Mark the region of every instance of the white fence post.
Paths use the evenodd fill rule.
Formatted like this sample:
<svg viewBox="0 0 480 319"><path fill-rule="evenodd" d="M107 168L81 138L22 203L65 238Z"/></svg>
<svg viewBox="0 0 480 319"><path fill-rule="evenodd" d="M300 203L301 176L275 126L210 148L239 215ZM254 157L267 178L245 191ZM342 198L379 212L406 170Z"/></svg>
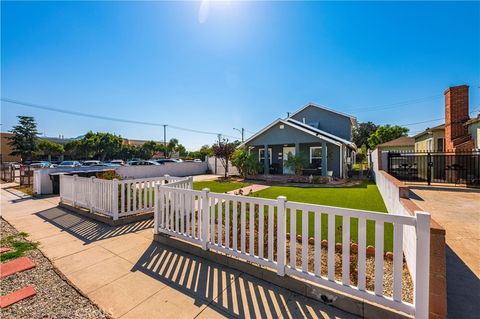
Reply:
<svg viewBox="0 0 480 319"><path fill-rule="evenodd" d="M163 204L161 209L159 206L160 200L159 201L160 191L160 187L162 187L158 185L154 185L154 228L153 233L158 235L159 231L160 219L160 213L164 214L164 208ZM163 195L162 197L162 202L163 200Z"/></svg>
<svg viewBox="0 0 480 319"><path fill-rule="evenodd" d="M90 177L91 185L89 188L90 189L89 194L89 198L88 203L90 212L93 213L94 211L94 197L99 195L95 192L94 188L95 180L96 176L92 176Z"/></svg>
<svg viewBox="0 0 480 319"><path fill-rule="evenodd" d="M286 247L286 202L287 198L284 196L278 196L277 199L278 202L277 207L277 273L280 277L285 275L285 269Z"/></svg>
<svg viewBox="0 0 480 319"><path fill-rule="evenodd" d="M202 209L200 210L200 206L198 210L201 211L201 216L202 223L201 228L201 234L202 248L203 250L207 250L208 237L209 221L209 198L208 196L210 191L207 187L202 190Z"/></svg>
<svg viewBox="0 0 480 319"><path fill-rule="evenodd" d="M112 204L113 221L114 220L118 220L119 218L119 212L118 208L119 204L118 193L119 195L118 188L118 179L114 178L116 179L113 179Z"/></svg>
<svg viewBox="0 0 480 319"><path fill-rule="evenodd" d="M188 189L193 189L193 176L189 176L188 179L189 180Z"/></svg>
<svg viewBox="0 0 480 319"><path fill-rule="evenodd" d="M73 178L72 196L72 206L75 207L76 205L76 200L77 190L76 192L77 179L78 175L74 175Z"/></svg>
<svg viewBox="0 0 480 319"><path fill-rule="evenodd" d="M430 214L422 211L415 211L415 215L417 219L416 258L416 271L414 291L415 318L421 319L425 319L429 317L429 285L430 253Z"/></svg>

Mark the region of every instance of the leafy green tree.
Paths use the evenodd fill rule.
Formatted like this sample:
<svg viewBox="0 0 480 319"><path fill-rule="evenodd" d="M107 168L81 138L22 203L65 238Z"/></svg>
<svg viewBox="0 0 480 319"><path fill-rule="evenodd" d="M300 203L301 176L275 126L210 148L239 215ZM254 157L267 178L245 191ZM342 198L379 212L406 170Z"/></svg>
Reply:
<svg viewBox="0 0 480 319"><path fill-rule="evenodd" d="M38 133L36 123L33 117L25 116L16 116L19 120L18 125L14 126L10 132L14 135L8 139L10 139L9 145L13 148L13 151L9 154L15 156L20 156L23 162L32 159L36 153L38 149Z"/></svg>
<svg viewBox="0 0 480 319"><path fill-rule="evenodd" d="M229 177L228 176L228 172L229 162L231 157L235 150L235 144L233 143L229 143L227 138L222 140L218 142L220 143L212 145L212 150L215 156L220 159L221 162L225 170L225 178Z"/></svg>
<svg viewBox="0 0 480 319"><path fill-rule="evenodd" d="M175 150L179 143L178 139L174 138L173 138L171 139L170 139L166 146L166 150L167 152L166 157L171 155Z"/></svg>
<svg viewBox="0 0 480 319"><path fill-rule="evenodd" d="M154 154L158 151L159 147L159 146L156 142L152 141L147 141L139 147L139 152L138 157L139 157L143 159L147 159L147 160L152 158Z"/></svg>
<svg viewBox="0 0 480 319"><path fill-rule="evenodd" d="M302 175L302 171L308 164L308 160L306 156L302 153L300 153L295 155L289 154L287 158L284 162L284 165L288 168L292 169L294 171L295 175L300 176Z"/></svg>
<svg viewBox="0 0 480 319"><path fill-rule="evenodd" d="M261 170L262 164L256 160L252 153L251 155L245 147L243 147L235 150L233 154L231 159L232 165L237 168L241 176L245 178L249 175L256 175Z"/></svg>
<svg viewBox="0 0 480 319"><path fill-rule="evenodd" d="M38 148L42 154L42 155L47 156L48 156L48 161L51 161L52 156L58 156L64 153L64 149L63 145L47 140L42 139L38 144Z"/></svg>
<svg viewBox="0 0 480 319"><path fill-rule="evenodd" d="M105 159L113 159L114 154L116 154L121 147L123 143L123 139L119 136L109 133L96 133L96 152L100 157L103 162Z"/></svg>
<svg viewBox="0 0 480 319"><path fill-rule="evenodd" d="M409 129L407 128L396 125L394 126L387 125L383 125L378 127L376 131L368 138L368 145L373 149L378 145L395 139L403 136L407 136Z"/></svg>
<svg viewBox="0 0 480 319"><path fill-rule="evenodd" d="M367 145L365 146L369 147L368 142L368 138L377 130L378 126L374 124L375 123L368 121L370 122L366 122L360 123L353 127L352 135L352 139L354 143L355 143L357 147L361 147L363 145Z"/></svg>
<svg viewBox="0 0 480 319"><path fill-rule="evenodd" d="M207 145L203 145L198 152L199 152L200 159L205 160L203 159L207 156L213 156L213 151L211 147L212 146Z"/></svg>

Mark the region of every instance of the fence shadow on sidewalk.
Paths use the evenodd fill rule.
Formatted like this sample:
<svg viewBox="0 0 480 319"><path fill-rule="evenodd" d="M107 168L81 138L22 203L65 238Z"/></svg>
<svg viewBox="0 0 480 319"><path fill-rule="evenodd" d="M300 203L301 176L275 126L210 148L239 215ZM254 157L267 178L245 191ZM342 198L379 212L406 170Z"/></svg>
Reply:
<svg viewBox="0 0 480 319"><path fill-rule="evenodd" d="M139 231L150 228L153 228L153 219L141 221L121 226L111 226L79 215L59 207L56 207L44 210L34 214L37 216L57 227L88 244L100 240L123 235L130 233Z"/></svg>
<svg viewBox="0 0 480 319"><path fill-rule="evenodd" d="M469 319L478 318L480 311L480 280L477 276L447 244L446 248L447 286L447 309L449 318L458 318Z"/></svg>
<svg viewBox="0 0 480 319"><path fill-rule="evenodd" d="M306 298L267 282L226 267L163 245L153 241L135 265L132 271L139 271L194 299L195 306L206 305L226 317L233 318L295 318L299 317L310 318L357 318L352 315L317 301Z"/></svg>

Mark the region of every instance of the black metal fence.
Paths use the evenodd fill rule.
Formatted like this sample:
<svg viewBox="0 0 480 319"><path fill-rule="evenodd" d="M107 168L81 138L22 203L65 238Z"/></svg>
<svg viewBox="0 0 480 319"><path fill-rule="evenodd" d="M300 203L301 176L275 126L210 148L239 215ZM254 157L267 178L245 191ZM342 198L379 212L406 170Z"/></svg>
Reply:
<svg viewBox="0 0 480 319"><path fill-rule="evenodd" d="M0 170L0 176L3 181L8 182L15 182L16 172L15 166L13 164L9 163L1 163Z"/></svg>
<svg viewBox="0 0 480 319"><path fill-rule="evenodd" d="M465 184L469 186L480 186L480 153L470 153L420 152L388 152L388 173L402 181L409 182L425 182L429 184L438 183Z"/></svg>

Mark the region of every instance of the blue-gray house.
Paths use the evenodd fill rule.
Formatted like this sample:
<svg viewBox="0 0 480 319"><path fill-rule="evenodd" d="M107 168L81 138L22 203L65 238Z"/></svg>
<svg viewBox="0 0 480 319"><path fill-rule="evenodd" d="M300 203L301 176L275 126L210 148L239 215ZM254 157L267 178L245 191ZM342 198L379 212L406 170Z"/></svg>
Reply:
<svg viewBox="0 0 480 319"><path fill-rule="evenodd" d="M325 107L310 103L303 107L286 118L276 120L246 140L242 145L247 147L263 165L265 174L294 174L291 170L283 165L288 156L303 153L309 161L309 166L303 170L304 175L318 175L325 176L332 175L336 177L346 177L348 165L354 160L356 147L352 141L352 128L356 123L356 118Z"/></svg>

